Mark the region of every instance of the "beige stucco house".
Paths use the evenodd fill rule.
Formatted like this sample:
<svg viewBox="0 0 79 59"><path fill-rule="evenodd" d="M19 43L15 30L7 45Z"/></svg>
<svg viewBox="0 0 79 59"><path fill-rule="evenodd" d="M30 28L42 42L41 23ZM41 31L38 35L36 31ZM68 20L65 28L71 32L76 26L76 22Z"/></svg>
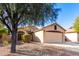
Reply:
<svg viewBox="0 0 79 59"><path fill-rule="evenodd" d="M72 28L69 29L68 28L65 34L66 43L67 42L77 42L75 43L79 42L79 32L77 32Z"/></svg>
<svg viewBox="0 0 79 59"><path fill-rule="evenodd" d="M57 23L53 23L53 24L47 26L39 30L34 32L34 41L37 41L43 43L61 43L65 42L65 37L64 32L65 34L65 29L58 24Z"/></svg>

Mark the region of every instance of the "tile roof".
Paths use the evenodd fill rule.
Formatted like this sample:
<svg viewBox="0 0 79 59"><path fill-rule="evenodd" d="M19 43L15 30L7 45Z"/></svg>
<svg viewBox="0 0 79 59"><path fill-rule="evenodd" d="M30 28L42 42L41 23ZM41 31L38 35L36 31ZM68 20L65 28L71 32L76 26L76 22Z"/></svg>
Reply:
<svg viewBox="0 0 79 59"><path fill-rule="evenodd" d="M72 28L68 29L67 28L66 33L70 33L77 32Z"/></svg>

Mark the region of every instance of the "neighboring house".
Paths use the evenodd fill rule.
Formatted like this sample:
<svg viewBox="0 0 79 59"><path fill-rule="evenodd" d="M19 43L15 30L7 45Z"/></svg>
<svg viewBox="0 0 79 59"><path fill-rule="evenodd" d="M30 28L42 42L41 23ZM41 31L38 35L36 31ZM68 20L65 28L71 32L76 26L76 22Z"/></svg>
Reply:
<svg viewBox="0 0 79 59"><path fill-rule="evenodd" d="M65 37L67 42L79 42L79 32L74 32L76 31L72 28L69 29L68 28L65 34Z"/></svg>
<svg viewBox="0 0 79 59"><path fill-rule="evenodd" d="M56 23L54 23L45 27L40 30L36 31L34 34L34 41L37 41L43 43L61 43L65 42L65 35L64 34L66 30L58 24Z"/></svg>
<svg viewBox="0 0 79 59"><path fill-rule="evenodd" d="M39 29L35 26L26 26L28 27L19 28L18 31L23 31L25 33L29 31L30 31L34 32L38 30Z"/></svg>
<svg viewBox="0 0 79 59"><path fill-rule="evenodd" d="M22 40L22 35L25 35L23 34L28 35L29 35L30 32L32 37L32 38L28 40L32 41L33 39L32 40L33 36L33 32L34 32L39 29L35 26L28 26L26 27L22 27L18 28L18 40Z"/></svg>

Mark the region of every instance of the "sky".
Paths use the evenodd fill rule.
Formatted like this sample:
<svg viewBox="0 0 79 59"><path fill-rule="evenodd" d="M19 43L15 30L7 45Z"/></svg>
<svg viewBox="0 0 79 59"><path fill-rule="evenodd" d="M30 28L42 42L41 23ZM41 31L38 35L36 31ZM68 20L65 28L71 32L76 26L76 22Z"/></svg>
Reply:
<svg viewBox="0 0 79 59"><path fill-rule="evenodd" d="M61 11L60 11L57 19L57 23L64 28L67 29L72 26L75 20L79 15L79 3L58 3L57 2L56 7L61 9Z"/></svg>
<svg viewBox="0 0 79 59"><path fill-rule="evenodd" d="M61 10L59 13L57 20L58 25L59 24L66 29L72 26L75 20L79 15L79 3L57 3L56 7L60 8Z"/></svg>

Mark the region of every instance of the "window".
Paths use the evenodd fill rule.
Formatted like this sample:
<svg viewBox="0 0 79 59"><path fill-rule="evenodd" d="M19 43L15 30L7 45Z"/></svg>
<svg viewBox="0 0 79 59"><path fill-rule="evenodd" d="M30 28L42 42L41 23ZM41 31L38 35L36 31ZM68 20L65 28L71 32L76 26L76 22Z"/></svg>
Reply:
<svg viewBox="0 0 79 59"><path fill-rule="evenodd" d="M57 26L55 24L54 29L55 30L57 30Z"/></svg>

